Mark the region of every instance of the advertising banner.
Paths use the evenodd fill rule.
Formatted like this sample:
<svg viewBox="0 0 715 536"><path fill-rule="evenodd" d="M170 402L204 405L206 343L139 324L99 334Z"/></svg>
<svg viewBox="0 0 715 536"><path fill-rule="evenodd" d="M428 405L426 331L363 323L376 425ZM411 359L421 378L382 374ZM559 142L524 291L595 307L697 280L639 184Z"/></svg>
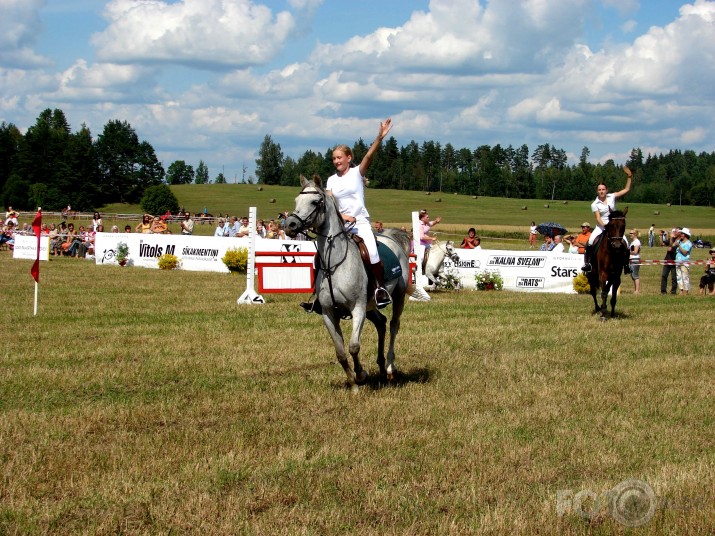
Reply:
<svg viewBox="0 0 715 536"><path fill-rule="evenodd" d="M202 236L126 233L97 233L95 241L95 259L97 264L117 264L115 257L117 245L121 242L126 243L129 250L128 265L149 268L158 268L158 258L164 254L172 254L179 258L181 269L191 271L211 271L229 273L228 267L221 260L229 248L249 247L249 238ZM290 253L303 252L315 252L314 243L305 241L290 241L256 238L257 260L261 252L285 252L285 255L270 258L272 263L298 263L298 258Z"/></svg>
<svg viewBox="0 0 715 536"><path fill-rule="evenodd" d="M460 259L455 265L449 258L445 258L444 271L457 274L464 288L476 288L475 275L486 270L500 273L504 282L503 289L528 292L543 292L576 293L573 289L573 278L577 276L583 263L582 255L536 251L478 250L454 249Z"/></svg>
<svg viewBox="0 0 715 536"><path fill-rule="evenodd" d="M37 239L36 235L25 235L15 234L15 240L13 254L13 259L23 259L36 260L37 256ZM49 260L49 236L40 236L40 260Z"/></svg>

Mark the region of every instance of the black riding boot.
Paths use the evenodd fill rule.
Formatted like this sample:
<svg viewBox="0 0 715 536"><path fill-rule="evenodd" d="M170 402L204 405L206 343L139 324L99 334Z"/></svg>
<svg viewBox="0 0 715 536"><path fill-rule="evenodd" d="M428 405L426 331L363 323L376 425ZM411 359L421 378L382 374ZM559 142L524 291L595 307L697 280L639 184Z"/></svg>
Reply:
<svg viewBox="0 0 715 536"><path fill-rule="evenodd" d="M593 246L590 244L585 245L584 260L584 266L580 269L585 273L590 273L592 270L591 259Z"/></svg>
<svg viewBox="0 0 715 536"><path fill-rule="evenodd" d="M317 298L312 302L304 302L300 303L300 307L301 307L308 313L313 312L322 315L322 307L319 302Z"/></svg>
<svg viewBox="0 0 715 536"><path fill-rule="evenodd" d="M372 274L375 281L375 287L374 295L377 308L381 309L392 303L392 299L388 291L384 286L384 270L383 261L378 261L380 262L371 265Z"/></svg>

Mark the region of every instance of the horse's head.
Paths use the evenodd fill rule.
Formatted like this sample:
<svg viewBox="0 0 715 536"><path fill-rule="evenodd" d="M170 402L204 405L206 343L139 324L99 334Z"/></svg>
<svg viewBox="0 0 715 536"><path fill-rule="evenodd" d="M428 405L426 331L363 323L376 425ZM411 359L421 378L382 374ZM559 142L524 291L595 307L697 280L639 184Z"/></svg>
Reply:
<svg viewBox="0 0 715 536"><path fill-rule="evenodd" d="M455 250L453 241L449 240L444 245L445 252L447 257L455 264L459 261L459 257Z"/></svg>
<svg viewBox="0 0 715 536"><path fill-rule="evenodd" d="M626 215L628 211L628 206L624 211L614 210L610 210L609 221L605 228L605 236L611 249L617 250L627 247L623 240L626 228Z"/></svg>
<svg viewBox="0 0 715 536"><path fill-rule="evenodd" d="M322 224L324 220L326 200L326 194L322 187L322 181L318 175L314 175L311 181L302 176L300 177L302 189L295 200L296 203L294 211L287 217L284 225L286 234L291 237L295 237L300 232L310 228L317 229Z"/></svg>

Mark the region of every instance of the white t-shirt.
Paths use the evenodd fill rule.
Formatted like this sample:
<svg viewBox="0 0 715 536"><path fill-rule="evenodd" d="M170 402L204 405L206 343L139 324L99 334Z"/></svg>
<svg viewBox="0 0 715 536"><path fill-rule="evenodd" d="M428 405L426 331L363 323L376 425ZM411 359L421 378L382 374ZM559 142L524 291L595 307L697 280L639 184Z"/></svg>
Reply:
<svg viewBox="0 0 715 536"><path fill-rule="evenodd" d="M356 167L349 168L343 176L333 175L328 179L326 186L326 190L330 190L337 201L340 212L349 216L356 218L356 222L368 221L369 214L365 206L364 197L364 187L363 178L357 165Z"/></svg>
<svg viewBox="0 0 715 536"><path fill-rule="evenodd" d="M553 249L551 249L550 253L564 253L564 247L563 243L558 243L560 244L556 244Z"/></svg>
<svg viewBox="0 0 715 536"><path fill-rule="evenodd" d="M638 238L634 238L632 242L630 244L630 252L631 250L630 259L632 260L637 259L635 260L640 259L640 251L641 243L639 239ZM633 253L634 249L638 248L638 253Z"/></svg>

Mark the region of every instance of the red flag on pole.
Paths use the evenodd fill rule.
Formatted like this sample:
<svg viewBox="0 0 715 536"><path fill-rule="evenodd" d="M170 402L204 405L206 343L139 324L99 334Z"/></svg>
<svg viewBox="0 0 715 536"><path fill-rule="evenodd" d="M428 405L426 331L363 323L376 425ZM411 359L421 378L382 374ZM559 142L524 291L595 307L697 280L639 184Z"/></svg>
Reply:
<svg viewBox="0 0 715 536"><path fill-rule="evenodd" d="M37 246L36 259L32 266L31 270L31 274L37 283L39 283L40 252L41 232L41 210L39 209L32 223L32 227L35 234L37 238Z"/></svg>

